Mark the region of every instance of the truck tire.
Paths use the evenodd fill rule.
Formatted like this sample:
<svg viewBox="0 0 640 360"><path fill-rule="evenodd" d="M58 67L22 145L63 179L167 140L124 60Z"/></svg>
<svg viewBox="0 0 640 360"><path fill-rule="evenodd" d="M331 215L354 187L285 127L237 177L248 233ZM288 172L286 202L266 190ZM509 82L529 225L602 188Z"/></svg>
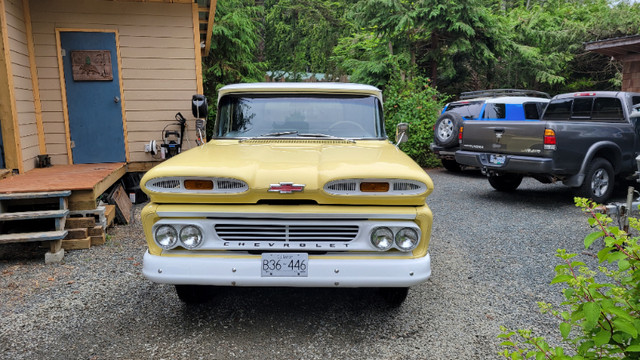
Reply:
<svg viewBox="0 0 640 360"><path fill-rule="evenodd" d="M460 164L459 164L454 160L450 160L442 159L441 161L444 168L449 171L454 172L461 172L462 168Z"/></svg>
<svg viewBox="0 0 640 360"><path fill-rule="evenodd" d="M409 289L408 287L392 288L388 288L380 288L380 293L382 297L388 306L392 308L396 308L402 305L407 297Z"/></svg>
<svg viewBox="0 0 640 360"><path fill-rule="evenodd" d="M495 190L505 192L511 192L516 190L521 183L523 179L523 175L517 174L512 174L508 174L492 175L488 178L490 184Z"/></svg>
<svg viewBox="0 0 640 360"><path fill-rule="evenodd" d="M444 112L436 121L434 129L434 139L436 144L445 147L449 147L457 145L459 140L458 139L459 129L463 122L462 116L453 112Z"/></svg>
<svg viewBox="0 0 640 360"><path fill-rule="evenodd" d="M181 301L187 304L198 304L205 303L211 300L214 293L213 286L196 285L175 285L176 292L178 296Z"/></svg>
<svg viewBox="0 0 640 360"><path fill-rule="evenodd" d="M585 178L581 187L579 187L578 192L579 196L588 198L598 203L602 203L609 199L613 191L614 185L614 174L613 167L610 162L603 158L595 158L589 165L585 174Z"/></svg>

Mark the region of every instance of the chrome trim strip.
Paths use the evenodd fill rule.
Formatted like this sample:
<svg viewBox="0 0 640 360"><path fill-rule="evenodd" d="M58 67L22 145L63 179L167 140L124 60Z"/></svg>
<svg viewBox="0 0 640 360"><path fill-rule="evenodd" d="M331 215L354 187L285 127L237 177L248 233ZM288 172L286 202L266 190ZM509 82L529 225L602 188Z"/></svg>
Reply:
<svg viewBox="0 0 640 360"><path fill-rule="evenodd" d="M401 220L416 220L416 214L390 214L362 213L356 214L334 213L306 213L302 214L298 213L256 213L234 212L211 212L203 211L199 212L195 211L157 211L157 215L164 218L202 217L231 218L263 218L286 219L378 219Z"/></svg>

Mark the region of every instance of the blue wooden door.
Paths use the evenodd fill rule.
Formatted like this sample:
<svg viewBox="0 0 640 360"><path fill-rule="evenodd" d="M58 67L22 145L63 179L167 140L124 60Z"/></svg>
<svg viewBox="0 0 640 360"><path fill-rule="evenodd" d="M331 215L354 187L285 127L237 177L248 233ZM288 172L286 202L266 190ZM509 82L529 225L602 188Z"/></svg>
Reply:
<svg viewBox="0 0 640 360"><path fill-rule="evenodd" d="M120 89L115 34L106 32L61 32L60 36L69 120L69 126L73 163L101 163L126 161ZM96 57L102 59L111 58L106 60L97 61Z"/></svg>

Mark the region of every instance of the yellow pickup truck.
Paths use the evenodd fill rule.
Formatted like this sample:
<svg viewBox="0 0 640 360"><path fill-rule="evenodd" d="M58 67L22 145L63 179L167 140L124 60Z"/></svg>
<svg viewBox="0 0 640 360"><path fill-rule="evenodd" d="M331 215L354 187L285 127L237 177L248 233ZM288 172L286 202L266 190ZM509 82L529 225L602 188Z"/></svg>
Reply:
<svg viewBox="0 0 640 360"><path fill-rule="evenodd" d="M255 83L230 85L220 89L213 137L206 144L179 154L148 171L140 183L151 200L141 213L148 249L144 257L143 274L152 282L174 284L179 298L186 303L205 302L214 294L215 286L328 287L377 287L389 305L398 306L406 299L408 287L426 281L431 273L429 245L433 216L425 200L433 189L433 184L426 172L387 139L384 126L382 94L379 89L368 85L333 83ZM406 124L400 124L398 139L407 140Z"/></svg>

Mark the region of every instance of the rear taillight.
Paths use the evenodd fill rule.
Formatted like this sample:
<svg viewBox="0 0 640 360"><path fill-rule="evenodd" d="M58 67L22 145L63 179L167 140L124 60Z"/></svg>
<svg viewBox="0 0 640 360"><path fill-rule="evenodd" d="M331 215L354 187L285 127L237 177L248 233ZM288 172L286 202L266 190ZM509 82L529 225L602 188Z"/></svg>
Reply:
<svg viewBox="0 0 640 360"><path fill-rule="evenodd" d="M460 127L459 130L458 138L460 142L462 142L463 136L463 127Z"/></svg>
<svg viewBox="0 0 640 360"><path fill-rule="evenodd" d="M550 129L545 129L543 143L544 145L544 149L549 150L555 150L556 148L556 136L554 130Z"/></svg>

